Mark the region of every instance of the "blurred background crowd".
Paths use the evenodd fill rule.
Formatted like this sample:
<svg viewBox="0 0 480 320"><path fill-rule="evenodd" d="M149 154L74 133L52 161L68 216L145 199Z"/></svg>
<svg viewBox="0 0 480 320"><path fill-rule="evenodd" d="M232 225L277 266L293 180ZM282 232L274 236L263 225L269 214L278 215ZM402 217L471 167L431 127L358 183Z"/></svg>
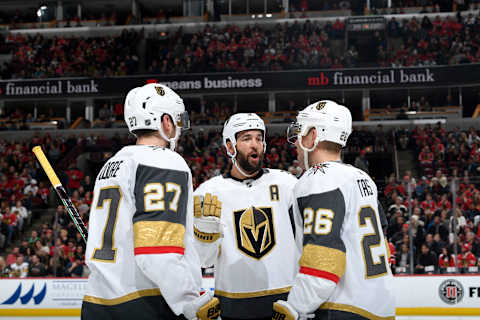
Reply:
<svg viewBox="0 0 480 320"><path fill-rule="evenodd" d="M412 130L397 130L394 142L392 132L377 128L374 132L357 127L350 138L348 149L344 149L344 160L370 173L375 178L379 188L380 201L390 224L385 231L389 241L391 251L390 264L399 272L407 272L412 262L407 254L413 245L414 269L416 273L433 272L446 272L447 267L457 267L468 272L468 267L480 266L480 202L478 158L480 152L478 132L472 128L467 131L456 130L449 132L439 124L432 127L416 127ZM4 277L19 276L80 276L88 274L84 264L85 244L69 217L56 198L42 170L36 163L30 150L34 145L42 145L48 157L58 169L59 174L82 218L87 224L95 176L104 161L123 146L134 142L133 136L75 135L54 137L48 134L37 134L29 143L2 141L0 167L0 243L3 253L0 263L0 272ZM222 145L221 133L218 129L207 131L200 129L195 133L189 132L181 137L178 150L185 158L192 171L194 188L210 177L226 173L231 167ZM407 170L399 180L394 175L380 176L369 161L375 161L374 154L386 152L392 142L399 148L414 148L419 156L418 167L412 170L420 174L416 175ZM265 166L286 170L297 176L302 174L294 147L288 143L283 135L269 135L267 139L267 150L264 160ZM432 146L436 150L422 161L427 146ZM79 156L86 151L90 152L87 160ZM50 206L56 207L53 213L44 211ZM456 249L453 244L455 236L459 241Z"/></svg>

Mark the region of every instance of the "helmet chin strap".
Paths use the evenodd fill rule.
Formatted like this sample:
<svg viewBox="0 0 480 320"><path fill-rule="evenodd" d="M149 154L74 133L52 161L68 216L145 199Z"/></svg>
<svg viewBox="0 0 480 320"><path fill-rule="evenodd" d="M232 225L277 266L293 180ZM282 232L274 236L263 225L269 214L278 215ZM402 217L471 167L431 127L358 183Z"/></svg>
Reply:
<svg viewBox="0 0 480 320"><path fill-rule="evenodd" d="M180 134L180 128L177 128L175 125L175 135L173 138L169 138L164 131L163 126L163 124L159 130L158 130L160 134L161 137L168 142L169 142L169 146L170 150L175 151L176 143Z"/></svg>
<svg viewBox="0 0 480 320"><path fill-rule="evenodd" d="M302 136L300 134L298 137L300 146L303 151L304 157L304 162L305 170L308 170L310 167L308 159L308 154L315 149L318 143L318 139L319 138L315 139L314 145L310 148L307 148L303 146Z"/></svg>
<svg viewBox="0 0 480 320"><path fill-rule="evenodd" d="M233 164L241 174L247 178L250 178L256 175L256 173L250 174L248 174L242 170L238 164L236 159L237 153L236 145L234 143L233 146L234 152L232 155L229 151L227 147L227 154L231 157Z"/></svg>
<svg viewBox="0 0 480 320"><path fill-rule="evenodd" d="M234 165L241 174L248 178L252 177L256 175L256 173L250 174L245 173L240 167L237 162L236 158L232 157L232 161Z"/></svg>

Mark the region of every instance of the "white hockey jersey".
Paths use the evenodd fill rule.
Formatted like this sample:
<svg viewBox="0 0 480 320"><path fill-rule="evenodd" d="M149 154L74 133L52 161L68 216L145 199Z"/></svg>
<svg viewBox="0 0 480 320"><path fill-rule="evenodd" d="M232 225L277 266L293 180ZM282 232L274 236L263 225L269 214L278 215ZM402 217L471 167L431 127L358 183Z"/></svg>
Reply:
<svg viewBox="0 0 480 320"><path fill-rule="evenodd" d="M193 190L190 170L182 157L166 148L141 145L131 145L123 148L103 166L96 179L89 221L89 236L86 252L86 262L91 272L84 301L98 305L113 306L137 299L159 297L152 304L159 308L167 302L170 309L177 315L184 311L184 305L199 296L201 285L201 273L199 257L193 246ZM121 315L126 319L135 319L135 313L139 311L130 304Z"/></svg>
<svg viewBox="0 0 480 320"><path fill-rule="evenodd" d="M299 247L295 244L294 233L297 229L301 233L300 221L295 228L292 208L293 195L292 189L297 180L293 175L279 170L263 169L256 177L242 181L229 176L216 176L200 185L194 194L203 196L207 193L217 196L222 203L221 220L223 224L223 238L207 243L196 239L197 247L203 266L215 265L215 295L220 299L222 316L232 318L258 318L271 316L273 302L286 297L298 270Z"/></svg>
<svg viewBox="0 0 480 320"><path fill-rule="evenodd" d="M384 238L379 215L376 185L366 173L352 166L337 162L328 162L311 167L299 180L294 190L296 214L300 214L304 220L303 251L300 260L300 270L287 301L302 313L316 313L341 311L355 313L369 319L393 319L395 314L394 296L390 290L393 280L388 261L387 245Z"/></svg>

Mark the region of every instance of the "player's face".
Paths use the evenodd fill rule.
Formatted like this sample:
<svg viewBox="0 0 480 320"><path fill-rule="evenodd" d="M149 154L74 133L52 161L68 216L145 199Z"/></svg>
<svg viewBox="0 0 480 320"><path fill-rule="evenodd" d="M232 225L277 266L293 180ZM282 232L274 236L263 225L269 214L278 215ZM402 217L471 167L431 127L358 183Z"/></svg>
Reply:
<svg viewBox="0 0 480 320"><path fill-rule="evenodd" d="M236 146L237 150L237 154L236 158L238 163L243 170L250 174L254 173L259 170L263 164L264 153L263 144L263 136L262 131L258 130L249 130L240 132L236 138L237 142Z"/></svg>

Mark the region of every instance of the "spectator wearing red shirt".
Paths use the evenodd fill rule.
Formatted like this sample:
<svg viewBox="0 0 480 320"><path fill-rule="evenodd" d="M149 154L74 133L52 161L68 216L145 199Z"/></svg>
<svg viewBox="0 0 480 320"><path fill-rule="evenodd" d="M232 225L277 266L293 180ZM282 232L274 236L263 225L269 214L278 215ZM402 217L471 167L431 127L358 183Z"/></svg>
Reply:
<svg viewBox="0 0 480 320"><path fill-rule="evenodd" d="M455 267L455 258L453 254L448 254L448 249L445 247L442 248L442 252L439 256L439 268L441 269L445 269L448 267Z"/></svg>
<svg viewBox="0 0 480 320"><path fill-rule="evenodd" d="M456 200L457 205L464 211L468 211L472 205L473 204L473 200L471 196L469 196L469 192L468 191L464 191Z"/></svg>
<svg viewBox="0 0 480 320"><path fill-rule="evenodd" d="M48 201L48 197L50 193L50 189L49 188L45 186L43 181L41 181L39 185L38 193L37 193L40 198L40 200L41 198L46 205Z"/></svg>
<svg viewBox="0 0 480 320"><path fill-rule="evenodd" d="M68 180L67 188L70 190L78 189L80 187L83 176L83 173L77 168L76 168L75 164L71 164L69 168L66 172L66 175L67 173L69 179Z"/></svg>
<svg viewBox="0 0 480 320"><path fill-rule="evenodd" d="M424 211L425 211L428 209L433 212L436 210L436 202L432 199L432 195L429 193L426 194L426 198L425 200L421 202L421 206Z"/></svg>
<svg viewBox="0 0 480 320"><path fill-rule="evenodd" d="M388 243L390 256L389 257L389 262L390 266L395 266L396 264L396 251L395 247L392 242L389 241Z"/></svg>
<svg viewBox="0 0 480 320"><path fill-rule="evenodd" d="M269 151L271 152L267 154L267 160L270 165L274 165L278 163L280 157L278 153L276 148L273 148Z"/></svg>
<svg viewBox="0 0 480 320"><path fill-rule="evenodd" d="M63 243L60 237L56 239L55 244L55 245L50 248L50 256L53 257L56 249L62 249L65 254L66 254L67 248Z"/></svg>
<svg viewBox="0 0 480 320"><path fill-rule="evenodd" d="M18 247L14 247L11 253L7 255L6 262L6 263L8 266L16 262L18 256L19 258L20 254L20 248Z"/></svg>
<svg viewBox="0 0 480 320"><path fill-rule="evenodd" d="M11 191L11 183L8 179L6 175L2 175L0 183L0 193L10 193Z"/></svg>
<svg viewBox="0 0 480 320"><path fill-rule="evenodd" d="M10 245L11 243L17 227L17 217L16 213L11 212L9 207L8 206L3 214L3 220L5 223L7 227L8 232L7 235L7 245Z"/></svg>
<svg viewBox="0 0 480 320"><path fill-rule="evenodd" d="M467 243L465 243L462 247L463 259L463 263L464 267L469 267L476 266L477 262L477 258L475 256L471 251L471 246Z"/></svg>
<svg viewBox="0 0 480 320"><path fill-rule="evenodd" d="M423 166L431 166L433 162L434 158L434 156L430 149L428 145L426 145L420 153L418 159Z"/></svg>
<svg viewBox="0 0 480 320"><path fill-rule="evenodd" d="M437 207L440 208L446 209L447 210L451 209L451 203L448 199L448 195L443 193L440 199L437 203Z"/></svg>
<svg viewBox="0 0 480 320"><path fill-rule="evenodd" d="M68 243L68 245L64 248L67 258L72 262L74 262L76 257L75 256L76 251L76 247L73 240L69 240Z"/></svg>

